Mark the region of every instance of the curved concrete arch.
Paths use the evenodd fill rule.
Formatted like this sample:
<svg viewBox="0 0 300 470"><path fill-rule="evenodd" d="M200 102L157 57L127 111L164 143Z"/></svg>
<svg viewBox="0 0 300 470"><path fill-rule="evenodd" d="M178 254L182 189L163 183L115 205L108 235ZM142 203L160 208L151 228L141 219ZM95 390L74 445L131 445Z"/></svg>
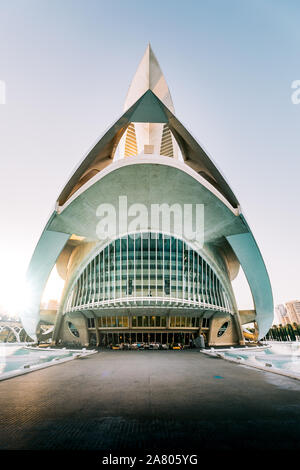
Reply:
<svg viewBox="0 0 300 470"><path fill-rule="evenodd" d="M24 314L24 326L28 334L32 337L39 321L39 308L40 300L44 286L54 264L72 233L85 237L87 241L95 240L96 212L98 204L106 200L117 206L119 196L114 189L117 184L119 188L130 188L128 204L139 202L150 204L163 201L171 204L179 199L183 203L200 202L205 204L206 210L205 224L206 223L205 235L207 242L225 247L224 236L239 259L238 249L231 242L230 236L249 233L249 228L241 215L237 215L215 192L202 183L202 179L191 170L182 171L183 164L164 157L160 157L154 160L148 159L134 159L139 164L117 162L99 178L75 196L65 206L63 211L59 214L53 214L39 242L30 267L30 272L41 273L41 277L36 278L35 290L36 294L34 302L30 307L31 316ZM168 178L173 181L171 187L166 187L165 182ZM259 312L259 303L255 301ZM258 324L260 324L260 315L258 315ZM248 277L249 284L253 281ZM132 182L136 181L133 189ZM259 326L261 331L265 330ZM37 266L41 263L42 267Z"/></svg>
<svg viewBox="0 0 300 470"><path fill-rule="evenodd" d="M262 256L255 240L250 230L249 233L237 234L226 237L235 252L244 271L252 294L256 312L256 320L259 332L258 337L260 339L264 337L269 330L272 324L274 308L272 290L269 277Z"/></svg>
<svg viewBox="0 0 300 470"><path fill-rule="evenodd" d="M53 268L58 257L70 236L70 234L48 230L48 227L55 216L53 213L48 223L42 234L33 254L26 276L26 282L28 293L28 301L20 315L23 326L27 333L32 339L36 340L36 331L39 321L40 304L43 291L52 269Z"/></svg>
<svg viewBox="0 0 300 470"><path fill-rule="evenodd" d="M58 198L57 206L61 206L82 186L97 173L113 163L113 157L114 151L123 134L131 122L141 122L166 123L173 134L181 150L186 164L191 167L218 190L227 200L233 207L238 208L239 204L237 199L224 177L197 141L153 92L149 89L120 118L109 128L81 162L75 171Z"/></svg>

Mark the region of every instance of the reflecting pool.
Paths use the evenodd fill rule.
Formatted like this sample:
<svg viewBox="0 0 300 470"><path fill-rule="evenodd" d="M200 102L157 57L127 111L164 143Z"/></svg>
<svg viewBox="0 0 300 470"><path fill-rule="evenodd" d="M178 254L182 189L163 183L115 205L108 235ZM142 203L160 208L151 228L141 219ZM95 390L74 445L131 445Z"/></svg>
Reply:
<svg viewBox="0 0 300 470"><path fill-rule="evenodd" d="M70 357L76 353L66 350L50 350L34 349L28 348L21 344L11 343L0 343L0 378L1 378L13 372L24 371L24 370L34 368L44 363L50 362L54 360Z"/></svg>
<svg viewBox="0 0 300 470"><path fill-rule="evenodd" d="M271 367L289 372L300 377L300 342L267 342L267 344L270 348L262 350L256 350L251 348L239 350L232 350L224 352L225 357L241 358L250 365L272 366Z"/></svg>

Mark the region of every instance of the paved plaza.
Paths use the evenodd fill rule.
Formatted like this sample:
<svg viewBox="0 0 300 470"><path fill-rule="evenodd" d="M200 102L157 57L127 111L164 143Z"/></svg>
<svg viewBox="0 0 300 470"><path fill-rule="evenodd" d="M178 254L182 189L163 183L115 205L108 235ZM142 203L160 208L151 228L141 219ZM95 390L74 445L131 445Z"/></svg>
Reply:
<svg viewBox="0 0 300 470"><path fill-rule="evenodd" d="M180 450L189 449L198 454L207 449L299 449L300 421L300 382L273 374L233 364L218 358L208 357L196 351L105 351L89 357L58 365L5 381L0 383L0 401L1 411L0 448L8 450L37 450L70 449L112 451L149 450L153 451Z"/></svg>

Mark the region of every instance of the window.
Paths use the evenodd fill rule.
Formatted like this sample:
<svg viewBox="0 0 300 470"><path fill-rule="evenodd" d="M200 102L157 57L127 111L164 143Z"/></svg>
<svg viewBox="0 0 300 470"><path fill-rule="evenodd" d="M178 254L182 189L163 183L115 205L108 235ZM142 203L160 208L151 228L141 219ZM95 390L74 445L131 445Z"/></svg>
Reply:
<svg viewBox="0 0 300 470"><path fill-rule="evenodd" d="M73 336L79 338L79 333L77 329L73 323L69 322L67 324L70 332Z"/></svg>
<svg viewBox="0 0 300 470"><path fill-rule="evenodd" d="M221 337L225 332L227 329L229 325L229 322L225 322L221 327L218 332L217 335L217 337Z"/></svg>
<svg viewBox="0 0 300 470"><path fill-rule="evenodd" d="M153 307L158 304L168 304L171 295L179 305L185 300L188 307L192 306L191 301L201 307L206 303L220 306L225 310L230 311L231 307L227 293L217 275L203 258L199 254L188 247L186 243L174 237L149 232L144 234L140 237L128 235L114 241L107 246L91 260L77 278L73 288L69 293L63 308L64 313L72 311L76 308L84 305L88 307L95 302L100 304L105 303L124 303L123 297L128 297L128 302L133 303L136 297L142 297L140 304Z"/></svg>
<svg viewBox="0 0 300 470"><path fill-rule="evenodd" d="M95 319L93 318L88 318L87 320L88 328L95 328Z"/></svg>

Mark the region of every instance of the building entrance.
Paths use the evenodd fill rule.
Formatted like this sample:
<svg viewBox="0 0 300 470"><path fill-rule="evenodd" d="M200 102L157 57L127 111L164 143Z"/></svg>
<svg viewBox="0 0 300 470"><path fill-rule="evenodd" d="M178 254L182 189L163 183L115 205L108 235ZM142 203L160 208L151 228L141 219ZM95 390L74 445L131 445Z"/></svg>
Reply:
<svg viewBox="0 0 300 470"><path fill-rule="evenodd" d="M140 332L132 331L115 331L113 332L100 332L100 345L105 347L121 345L129 345L140 344L149 345L153 344L171 346L169 345L179 344L186 347L191 345L196 336L195 332L190 332L170 331L166 332L158 331L138 331Z"/></svg>

